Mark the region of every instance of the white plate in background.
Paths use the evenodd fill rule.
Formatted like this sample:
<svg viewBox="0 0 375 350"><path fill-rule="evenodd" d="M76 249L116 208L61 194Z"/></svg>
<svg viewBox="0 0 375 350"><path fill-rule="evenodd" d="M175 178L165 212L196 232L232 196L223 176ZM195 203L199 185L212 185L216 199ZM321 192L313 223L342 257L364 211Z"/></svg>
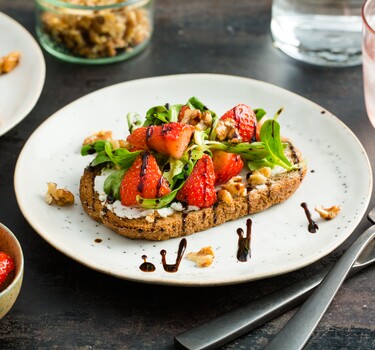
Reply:
<svg viewBox="0 0 375 350"><path fill-rule="evenodd" d="M41 93L44 84L45 76L45 61L41 49L30 33L22 26L12 18L0 12L0 58L14 51L19 51L21 54L20 62L16 68L7 74L0 74L0 136L4 134L16 125L26 117L35 105Z"/></svg>

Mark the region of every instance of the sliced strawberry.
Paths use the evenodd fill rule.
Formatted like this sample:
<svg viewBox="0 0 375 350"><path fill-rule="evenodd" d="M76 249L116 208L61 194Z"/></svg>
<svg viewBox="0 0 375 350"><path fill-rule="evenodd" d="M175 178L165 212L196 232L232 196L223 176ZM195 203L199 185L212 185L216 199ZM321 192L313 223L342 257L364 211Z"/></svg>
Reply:
<svg viewBox="0 0 375 350"><path fill-rule="evenodd" d="M208 207L212 206L216 200L216 194L214 186L215 178L214 169L213 165L212 160L208 155L204 154L202 158L198 160L191 174L187 179L184 185L178 192L176 196L177 200L187 204L197 206L201 208Z"/></svg>
<svg viewBox="0 0 375 350"><path fill-rule="evenodd" d="M222 120L229 119L233 119L236 123L236 127L241 137L243 142L251 142L255 141L256 131L256 127L257 121L255 113L252 108L247 105L243 104L238 104L233 108L225 113L220 119Z"/></svg>
<svg viewBox="0 0 375 350"><path fill-rule="evenodd" d="M147 145L146 140L147 127L142 127L135 129L126 139L130 144L134 150L146 150L148 149Z"/></svg>
<svg viewBox="0 0 375 350"><path fill-rule="evenodd" d="M127 206L139 205L135 197L138 195L144 198L158 198L167 194L171 191L166 180L164 179L157 163L154 157L146 151L145 151L135 159L132 165L125 174L120 185L120 196L122 205Z"/></svg>
<svg viewBox="0 0 375 350"><path fill-rule="evenodd" d="M7 254L3 252L0 252L0 285L5 281L8 275L14 268L14 263L12 258Z"/></svg>
<svg viewBox="0 0 375 350"><path fill-rule="evenodd" d="M185 151L189 143L195 128L191 125L175 122L171 123L164 124L157 126L150 126L147 128L147 132L146 136L147 144L149 148L172 157L176 159L180 159Z"/></svg>
<svg viewBox="0 0 375 350"><path fill-rule="evenodd" d="M244 163L239 155L219 150L215 150L217 151L213 151L213 157L212 157L215 175L215 185L219 185L227 182L233 177L239 174L243 167Z"/></svg>

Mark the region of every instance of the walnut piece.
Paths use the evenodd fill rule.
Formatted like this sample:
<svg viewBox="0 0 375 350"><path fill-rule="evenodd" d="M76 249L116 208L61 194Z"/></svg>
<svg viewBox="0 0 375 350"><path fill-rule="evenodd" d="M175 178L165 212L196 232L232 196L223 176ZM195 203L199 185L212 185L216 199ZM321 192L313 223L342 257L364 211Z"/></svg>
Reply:
<svg viewBox="0 0 375 350"><path fill-rule="evenodd" d="M336 217L339 213L341 209L341 207L336 205L333 206L328 208L324 208L323 206L314 207L315 211L319 213L320 217L326 220L330 220Z"/></svg>
<svg viewBox="0 0 375 350"><path fill-rule="evenodd" d="M112 145L114 150L118 149L119 148L130 148L130 146L127 141L123 140L119 140L113 139L112 131L106 130L102 130L100 131L95 133L85 138L83 142L83 146L93 143L100 140L107 141L111 142Z"/></svg>
<svg viewBox="0 0 375 350"><path fill-rule="evenodd" d="M201 130L205 130L212 125L212 116L210 111L206 111L202 113L201 111L197 109L193 109L193 110L188 107L187 107L183 110L182 117L178 120L182 123L189 124L195 126L195 129L200 131Z"/></svg>
<svg viewBox="0 0 375 350"><path fill-rule="evenodd" d="M211 246L207 246L209 247L205 247L201 248L198 252L191 252L186 255L186 258L190 260L195 262L197 267L207 267L211 265L215 256L213 250Z"/></svg>
<svg viewBox="0 0 375 350"><path fill-rule="evenodd" d="M97 141L100 140L112 140L113 135L112 132L113 131L105 130L101 130L85 138L83 142L83 145L87 145Z"/></svg>
<svg viewBox="0 0 375 350"><path fill-rule="evenodd" d="M261 185L265 184L270 177L272 172L270 167L263 167L259 169L252 172L248 179L248 182L253 186Z"/></svg>
<svg viewBox="0 0 375 350"><path fill-rule="evenodd" d="M223 189L218 191L218 197L219 201L226 202L224 203L231 204L233 202L233 198L229 191Z"/></svg>
<svg viewBox="0 0 375 350"><path fill-rule="evenodd" d="M53 205L63 206L70 205L74 204L74 196L71 192L64 188L65 189L59 189L57 188L57 184L49 181L48 186L47 192L45 196L45 200L48 205L55 204Z"/></svg>
<svg viewBox="0 0 375 350"><path fill-rule="evenodd" d="M247 194L247 190L245 185L242 181L242 177L240 176L235 176L231 179L227 182L228 183L222 185L222 190L226 190L230 193L232 197L236 197L240 196L245 197Z"/></svg>
<svg viewBox="0 0 375 350"><path fill-rule="evenodd" d="M231 142L236 143L242 142L242 139L236 127L236 122L232 119L227 119L223 120L219 120L215 129L216 136L219 141L222 141L227 140Z"/></svg>
<svg viewBox="0 0 375 350"><path fill-rule="evenodd" d="M16 51L12 52L11 52L7 55L0 58L0 74L4 73L8 73L12 71L18 64L20 60L20 56L21 56L20 52Z"/></svg>

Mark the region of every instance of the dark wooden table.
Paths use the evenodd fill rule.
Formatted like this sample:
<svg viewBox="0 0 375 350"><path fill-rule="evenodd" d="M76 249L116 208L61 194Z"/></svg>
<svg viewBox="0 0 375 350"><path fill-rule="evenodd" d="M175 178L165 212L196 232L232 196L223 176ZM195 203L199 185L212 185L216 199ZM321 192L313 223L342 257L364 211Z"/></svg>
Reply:
<svg viewBox="0 0 375 350"><path fill-rule="evenodd" d="M158 0L156 6L154 36L150 45L143 53L127 62L93 67L64 63L45 53L47 71L45 85L39 101L25 120L0 138L0 221L12 229L20 240L25 256L25 276L21 293L13 309L0 323L0 349L173 349L173 335L215 316L312 274L339 257L348 246L369 224L365 217L351 238L326 258L308 267L283 276L232 286L205 288L185 288L140 284L114 278L91 270L70 259L50 246L31 228L19 210L14 193L13 176L17 157L28 137L50 115L73 100L97 89L116 83L145 77L181 73L202 72L232 74L266 81L295 92L323 106L342 119L354 132L364 145L374 166L375 162L375 131L368 120L364 106L361 67L338 69L322 68L299 63L273 48L269 31L271 1L243 0L231 1L215 0ZM370 267L345 283L305 349L375 349L375 267ZM262 349L291 316L292 311L222 348L228 349ZM33 2L26 0L0 0L0 10L17 20L35 36ZM371 206L375 206L375 197L372 195Z"/></svg>

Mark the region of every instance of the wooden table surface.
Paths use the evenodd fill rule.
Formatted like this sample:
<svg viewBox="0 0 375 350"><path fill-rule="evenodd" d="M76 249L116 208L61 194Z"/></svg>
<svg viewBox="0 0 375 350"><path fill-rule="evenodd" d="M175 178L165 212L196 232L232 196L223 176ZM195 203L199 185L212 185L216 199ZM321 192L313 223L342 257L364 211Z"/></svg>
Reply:
<svg viewBox="0 0 375 350"><path fill-rule="evenodd" d="M330 255L310 266L286 275L233 286L198 288L171 287L133 283L96 272L70 259L49 245L32 229L19 210L14 193L13 176L18 155L31 133L49 116L70 102L90 92L115 83L146 77L172 74L201 72L230 74L262 80L295 92L328 109L352 129L364 146L375 168L375 131L368 120L364 106L361 67L334 69L317 67L297 62L273 48L270 36L271 1L243 0L230 1L216 0L160 0L156 3L154 36L147 50L127 62L98 66L75 65L62 62L44 52L47 71L44 89L38 102L26 119L0 138L0 221L13 230L19 239L25 255L25 274L23 286L16 304L6 317L0 321L0 349L173 349L173 336L201 322L311 275L339 257L348 246L369 224L365 217L351 238ZM345 283L307 345L305 349L375 349L375 267L370 267ZM291 311L227 345L222 349L262 349L292 315ZM35 36L34 3L27 0L0 0L0 10L21 23ZM370 207L375 206L375 197L372 196Z"/></svg>

